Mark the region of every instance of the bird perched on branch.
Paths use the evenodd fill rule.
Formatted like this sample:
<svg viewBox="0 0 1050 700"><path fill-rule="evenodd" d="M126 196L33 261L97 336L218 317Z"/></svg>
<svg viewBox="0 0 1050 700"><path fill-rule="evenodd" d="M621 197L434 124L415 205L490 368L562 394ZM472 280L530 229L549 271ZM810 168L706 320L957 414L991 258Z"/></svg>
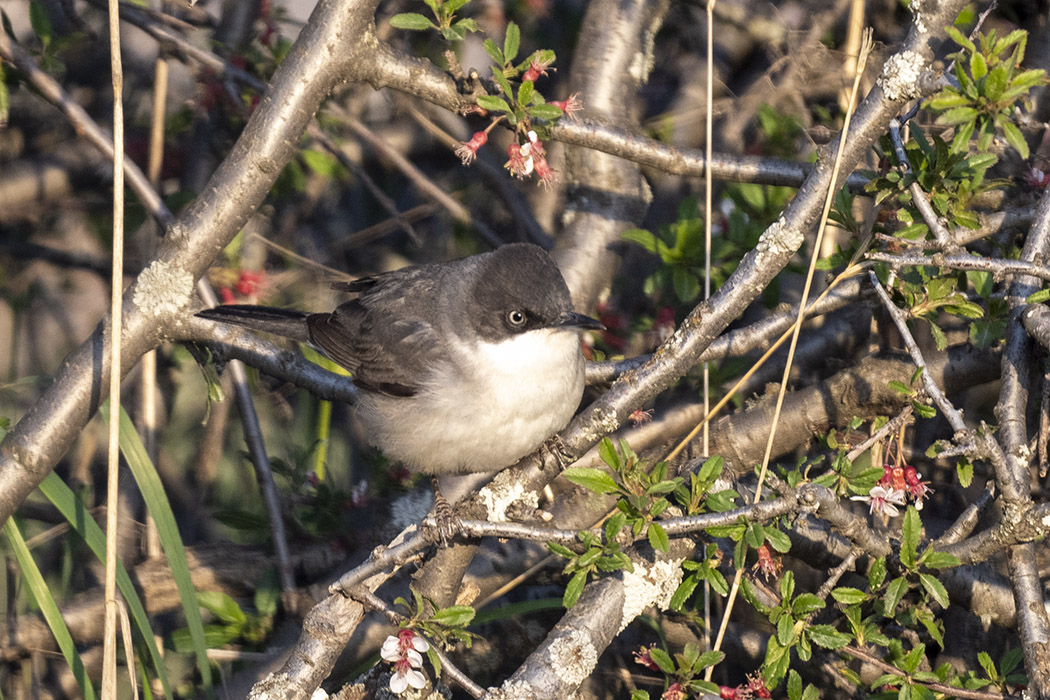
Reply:
<svg viewBox="0 0 1050 700"><path fill-rule="evenodd" d="M361 391L356 410L370 442L412 470L438 475L496 471L532 452L568 423L581 399L585 382L580 330L604 328L599 321L575 312L567 285L552 257L538 245L508 244L494 251L455 261L416 266L332 286L358 295L327 314L248 305L226 305L198 312L199 317L272 333L317 346L348 371Z"/></svg>

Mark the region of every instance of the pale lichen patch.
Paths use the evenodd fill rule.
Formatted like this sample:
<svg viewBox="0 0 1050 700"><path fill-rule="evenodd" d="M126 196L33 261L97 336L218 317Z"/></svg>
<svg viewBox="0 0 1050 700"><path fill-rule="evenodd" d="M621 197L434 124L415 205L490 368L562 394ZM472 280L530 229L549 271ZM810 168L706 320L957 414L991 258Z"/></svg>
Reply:
<svg viewBox="0 0 1050 700"><path fill-rule="evenodd" d="M885 63L882 74L877 81L879 85L888 98L894 101L903 101L921 96L921 92L919 88L919 78L926 65L925 59L918 52L906 50L890 57Z"/></svg>
<svg viewBox="0 0 1050 700"><path fill-rule="evenodd" d="M539 504L538 493L534 491L527 491L521 482L513 478L510 473L501 473L487 485L478 491L478 495L486 510L486 519L490 522L507 522L507 509L513 504L520 501L526 508L537 509Z"/></svg>
<svg viewBox="0 0 1050 700"><path fill-rule="evenodd" d="M623 630L647 607L651 605L664 610L670 603L671 598L681 582L682 576L681 559L669 559L655 563L650 566L635 563L634 572L623 572L624 596L622 616L619 631Z"/></svg>
<svg viewBox="0 0 1050 700"><path fill-rule="evenodd" d="M567 634L556 638L551 644L548 649L552 668L555 674L567 685L574 687L583 682L592 672L597 662L598 656L597 651L586 633L580 630L573 629Z"/></svg>
<svg viewBox="0 0 1050 700"><path fill-rule="evenodd" d="M146 316L159 317L172 315L180 311L189 304L193 289L194 278L190 272L172 263L158 260L152 263L139 275L133 298L134 303Z"/></svg>

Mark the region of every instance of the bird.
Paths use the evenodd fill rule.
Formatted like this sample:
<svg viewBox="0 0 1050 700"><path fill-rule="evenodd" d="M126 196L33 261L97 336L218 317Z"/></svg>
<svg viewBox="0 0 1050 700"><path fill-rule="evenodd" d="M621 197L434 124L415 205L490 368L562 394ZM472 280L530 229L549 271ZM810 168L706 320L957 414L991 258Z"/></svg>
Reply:
<svg viewBox="0 0 1050 700"><path fill-rule="evenodd" d="M355 409L369 442L408 469L436 476L498 471L536 450L568 423L581 402L584 388L584 364L581 331L604 329L600 321L576 312L565 280L551 255L537 244L515 243L458 260L419 265L331 285L336 289L357 295L329 312L317 313L254 305L223 305L197 312L198 317L274 334L314 345L349 372L359 391Z"/></svg>

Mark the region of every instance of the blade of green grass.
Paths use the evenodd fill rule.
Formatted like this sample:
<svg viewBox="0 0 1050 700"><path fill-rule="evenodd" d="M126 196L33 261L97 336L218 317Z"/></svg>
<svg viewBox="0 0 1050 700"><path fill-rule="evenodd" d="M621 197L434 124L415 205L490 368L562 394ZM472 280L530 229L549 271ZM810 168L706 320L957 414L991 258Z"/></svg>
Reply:
<svg viewBox="0 0 1050 700"><path fill-rule="evenodd" d="M55 473L51 471L39 486L41 492L62 514L99 560L105 562L105 533L89 515L86 508L73 492ZM148 616L127 572L121 562L117 562L117 584L123 596L142 638L146 645L166 697L170 698L174 697L168 679L163 659L158 648Z"/></svg>
<svg viewBox="0 0 1050 700"><path fill-rule="evenodd" d="M42 575L33 558L13 518L8 518L4 531L12 547L14 554L25 577L30 592L36 601L57 643L72 671L74 677L83 695L86 700L95 700L96 696L94 687L87 676L85 668L68 629Z"/></svg>
<svg viewBox="0 0 1050 700"><path fill-rule="evenodd" d="M198 662L202 683L210 696L213 685L211 667L208 658L203 624L195 590L192 583L185 551L170 504L158 474L127 413L122 409L119 418L119 439L121 451L138 485L148 509L156 524L163 549L167 558L177 587ZM110 421L108 404L101 409L103 417Z"/></svg>

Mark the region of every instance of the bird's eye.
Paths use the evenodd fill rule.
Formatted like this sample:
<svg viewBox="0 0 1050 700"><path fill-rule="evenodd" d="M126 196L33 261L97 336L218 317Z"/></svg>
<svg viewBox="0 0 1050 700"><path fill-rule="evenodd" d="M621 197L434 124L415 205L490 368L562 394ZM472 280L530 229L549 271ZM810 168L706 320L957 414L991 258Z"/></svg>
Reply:
<svg viewBox="0 0 1050 700"><path fill-rule="evenodd" d="M524 311L515 309L507 313L506 319L508 324L513 328L520 328L524 326L527 320L527 317Z"/></svg>

